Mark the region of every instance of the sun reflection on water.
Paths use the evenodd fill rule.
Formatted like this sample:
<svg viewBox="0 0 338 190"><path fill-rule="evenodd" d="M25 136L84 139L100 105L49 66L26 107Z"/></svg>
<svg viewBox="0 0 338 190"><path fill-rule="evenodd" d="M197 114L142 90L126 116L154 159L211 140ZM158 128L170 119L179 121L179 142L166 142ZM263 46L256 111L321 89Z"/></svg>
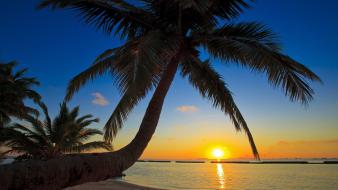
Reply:
<svg viewBox="0 0 338 190"><path fill-rule="evenodd" d="M220 187L220 189L225 189L225 178L223 169L222 164L218 163L217 166L217 172L218 180Z"/></svg>

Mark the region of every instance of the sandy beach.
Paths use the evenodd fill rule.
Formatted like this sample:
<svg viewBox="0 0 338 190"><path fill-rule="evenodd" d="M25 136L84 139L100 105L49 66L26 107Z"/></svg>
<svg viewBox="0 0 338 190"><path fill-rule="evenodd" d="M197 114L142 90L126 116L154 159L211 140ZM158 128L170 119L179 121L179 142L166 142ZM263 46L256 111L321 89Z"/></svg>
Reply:
<svg viewBox="0 0 338 190"><path fill-rule="evenodd" d="M161 189L146 187L129 183L120 181L117 181L112 179L108 179L108 180L97 182L92 182L86 183L79 185L71 187L65 188L64 190L107 190L161 190Z"/></svg>

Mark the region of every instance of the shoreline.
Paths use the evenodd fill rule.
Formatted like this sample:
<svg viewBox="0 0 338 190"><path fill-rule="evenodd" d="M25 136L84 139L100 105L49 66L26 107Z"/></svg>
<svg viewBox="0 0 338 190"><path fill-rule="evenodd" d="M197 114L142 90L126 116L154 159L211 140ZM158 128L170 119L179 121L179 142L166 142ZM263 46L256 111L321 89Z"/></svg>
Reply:
<svg viewBox="0 0 338 190"><path fill-rule="evenodd" d="M94 182L90 182L78 185L65 188L64 190L94 190L92 189L99 190L166 190L164 189L156 188L143 186L126 182L113 179L108 179L106 180Z"/></svg>

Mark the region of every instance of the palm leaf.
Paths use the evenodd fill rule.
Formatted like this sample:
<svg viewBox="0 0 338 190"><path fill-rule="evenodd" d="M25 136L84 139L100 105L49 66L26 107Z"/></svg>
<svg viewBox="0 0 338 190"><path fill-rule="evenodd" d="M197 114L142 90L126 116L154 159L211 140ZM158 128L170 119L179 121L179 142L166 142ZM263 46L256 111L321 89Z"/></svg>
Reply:
<svg viewBox="0 0 338 190"><path fill-rule="evenodd" d="M79 132L77 138L76 136L77 141L83 142L81 141L88 140L91 136L98 135L103 135L102 131L101 130L93 129L84 129L80 131Z"/></svg>
<svg viewBox="0 0 338 190"><path fill-rule="evenodd" d="M143 80L149 82L149 83L144 85L140 85L135 83L135 85L129 87L129 88L124 94L117 105L112 114L108 120L104 128L105 129L105 133L104 137L106 141L111 142L118 132L118 130L122 128L124 120L126 120L129 114L132 110L138 103L141 100L146 96L147 92L151 90L154 84L153 84L148 80Z"/></svg>
<svg viewBox="0 0 338 190"><path fill-rule="evenodd" d="M104 128L106 132L104 136L106 141L111 142L120 128L122 128L124 120L126 119L133 108L137 105L140 100L142 100L151 89L158 84L161 75L162 69L172 55L177 45L177 42L171 40L170 36L165 36L158 31L154 31L134 42L130 42L125 49L121 50L124 53L119 53L121 56L106 58L111 61L116 60L125 60L120 62L124 65L117 64L116 68L117 84L120 88L123 95L112 114L108 120ZM134 56L127 55L125 58L125 52L135 52Z"/></svg>
<svg viewBox="0 0 338 190"><path fill-rule="evenodd" d="M111 145L111 144L108 143L103 141L93 141L81 145L75 146L72 147L67 150L67 152L82 152L89 151L97 149L102 149L110 151L114 150L113 149Z"/></svg>
<svg viewBox="0 0 338 190"><path fill-rule="evenodd" d="M45 0L39 5L39 8L51 7L54 8L69 8L78 11L87 23L94 24L98 28L103 29L105 32L110 33L115 29L116 34L120 33L122 36L127 36L131 37L143 32L145 29L152 28L151 23L153 19L152 15L142 9L136 7L122 0L95 0Z"/></svg>
<svg viewBox="0 0 338 190"><path fill-rule="evenodd" d="M82 72L78 75L73 78L69 83L68 87L67 88L67 92L65 98L65 100L70 100L74 94L76 92L84 85L89 81L87 80L92 80L96 78L99 75L101 75L108 71L110 67L110 63L106 62L98 62L94 64L86 70Z"/></svg>
<svg viewBox="0 0 338 190"><path fill-rule="evenodd" d="M259 154L255 144L254 140L250 131L244 119L236 105L232 97L231 93L226 86L220 75L212 68L208 61L202 62L197 57L192 55L187 58L182 64L182 75L188 77L190 82L200 93L203 97L211 100L214 107L221 109L227 116L228 114L236 129L237 130L244 130L248 137L251 148L256 159L259 159Z"/></svg>
<svg viewBox="0 0 338 190"><path fill-rule="evenodd" d="M243 23L236 25L226 25L220 29L216 29L208 34L203 35L203 37L196 34L196 38L192 41L197 44L204 46L211 55L224 61L232 61L243 65L257 71L266 73L271 84L282 87L285 93L289 97L291 101L299 101L304 104L306 104L313 98L313 91L306 80L320 81L318 76L303 65L280 53L280 46L275 41L275 35L273 35L269 29L265 29L265 27L256 23Z"/></svg>

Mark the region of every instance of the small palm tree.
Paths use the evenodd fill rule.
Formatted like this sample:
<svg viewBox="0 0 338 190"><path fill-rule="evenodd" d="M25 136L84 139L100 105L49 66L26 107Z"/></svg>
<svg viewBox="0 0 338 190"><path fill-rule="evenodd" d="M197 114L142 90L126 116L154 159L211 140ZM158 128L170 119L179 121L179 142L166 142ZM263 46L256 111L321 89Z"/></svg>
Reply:
<svg viewBox="0 0 338 190"><path fill-rule="evenodd" d="M14 72L14 69L17 64L14 62L10 62L8 63L0 63L0 124L0 128L3 128L5 124L9 123L11 117L13 116L20 119L25 118L29 114L37 114L37 110L34 109L25 105L24 102L25 99L30 99L36 102L39 102L41 96L31 88L35 85L39 85L39 82L34 78L24 77L25 72L26 74L27 69L23 69L16 72Z"/></svg>
<svg viewBox="0 0 338 190"><path fill-rule="evenodd" d="M69 110L65 102L60 105L60 111L53 121L50 119L47 108L44 104L40 103L41 107L45 115L44 122L35 117L27 117L26 119L30 124L30 126L26 126L18 123L16 123L7 129L9 131L7 137L6 145L10 147L12 152L24 153L22 157L26 158L45 159L54 158L66 153L76 153L93 150L94 149L101 148L112 151L111 145L103 141L98 141L86 142L89 138L95 135L102 135L101 131L96 129L88 128L86 127L94 122L98 122L97 118L93 119L91 114L79 117L79 107Z"/></svg>

